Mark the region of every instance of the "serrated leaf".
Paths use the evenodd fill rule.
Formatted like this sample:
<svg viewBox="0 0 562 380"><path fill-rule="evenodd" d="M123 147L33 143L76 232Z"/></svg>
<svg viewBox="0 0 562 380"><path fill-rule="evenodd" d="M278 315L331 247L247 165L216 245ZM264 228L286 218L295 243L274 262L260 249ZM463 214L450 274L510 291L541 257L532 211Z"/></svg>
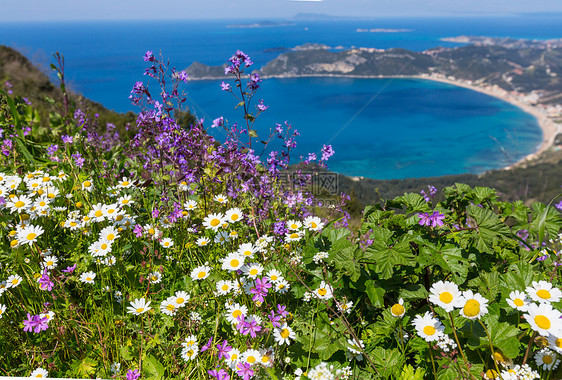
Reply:
<svg viewBox="0 0 562 380"><path fill-rule="evenodd" d="M474 240L474 244L477 249L489 253L493 253L494 241L500 237L509 238L511 237L511 232L508 226L502 222L498 216L491 210L471 205L467 207L467 213L475 220L477 229L472 234Z"/></svg>
<svg viewBox="0 0 562 380"><path fill-rule="evenodd" d="M381 347L376 347L375 350L370 353L372 359L375 366L380 373L383 378L399 378L401 369L404 363L404 357L398 349L392 349L386 350Z"/></svg>

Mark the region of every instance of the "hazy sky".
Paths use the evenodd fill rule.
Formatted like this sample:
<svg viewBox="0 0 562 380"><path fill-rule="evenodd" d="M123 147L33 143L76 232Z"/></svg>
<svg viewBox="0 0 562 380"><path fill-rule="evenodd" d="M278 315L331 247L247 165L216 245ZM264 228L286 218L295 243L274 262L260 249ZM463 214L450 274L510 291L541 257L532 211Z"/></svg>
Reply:
<svg viewBox="0 0 562 380"><path fill-rule="evenodd" d="M155 0L0 0L0 21L21 21L92 20L149 19L198 19L221 18L281 18L290 17L297 13L317 13L346 16L367 16L371 17L398 16L464 15L468 16L539 12L562 12L562 0L380 0Z"/></svg>

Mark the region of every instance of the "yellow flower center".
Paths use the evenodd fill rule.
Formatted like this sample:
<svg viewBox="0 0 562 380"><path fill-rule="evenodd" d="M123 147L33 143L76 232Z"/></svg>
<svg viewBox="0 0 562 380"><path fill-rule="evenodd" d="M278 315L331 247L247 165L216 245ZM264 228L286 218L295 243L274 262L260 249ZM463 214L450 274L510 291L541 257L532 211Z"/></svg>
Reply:
<svg viewBox="0 0 562 380"><path fill-rule="evenodd" d="M226 284L225 283L222 287L223 292L224 291L227 291L229 288L230 287Z"/></svg>
<svg viewBox="0 0 562 380"><path fill-rule="evenodd" d="M256 268L252 268L254 269L251 269L249 273L250 273L250 275L254 276L258 274L258 270Z"/></svg>
<svg viewBox="0 0 562 380"><path fill-rule="evenodd" d="M100 210L98 210L93 214L97 217L101 217L103 214L104 213Z"/></svg>
<svg viewBox="0 0 562 380"><path fill-rule="evenodd" d="M48 193L47 197L52 199L55 198L55 194L53 193Z"/></svg>
<svg viewBox="0 0 562 380"><path fill-rule="evenodd" d="M517 297L514 301L513 299L514 304L519 307L525 306L524 305L524 301L522 299L518 298Z"/></svg>
<svg viewBox="0 0 562 380"><path fill-rule="evenodd" d="M29 233L26 238L28 238L26 239L30 241L34 239L36 238L34 237L38 236L34 233Z"/></svg>
<svg viewBox="0 0 562 380"><path fill-rule="evenodd" d="M124 186L128 186L129 184L129 182L128 181L124 181L124 183L123 181L121 185Z"/></svg>
<svg viewBox="0 0 562 380"><path fill-rule="evenodd" d="M86 280L88 281L92 281L92 278L91 277L87 277Z"/></svg>
<svg viewBox="0 0 562 380"><path fill-rule="evenodd" d="M309 224L312 229L313 229L317 228L317 224L314 222L310 222Z"/></svg>
<svg viewBox="0 0 562 380"><path fill-rule="evenodd" d="M102 248L100 249L106 250L108 247L108 245L104 243L100 246Z"/></svg>
<svg viewBox="0 0 562 380"><path fill-rule="evenodd" d="M123 215L118 215L115 219L117 220L115 221L119 221L123 220L124 216L123 218Z"/></svg>
<svg viewBox="0 0 562 380"><path fill-rule="evenodd" d="M10 242L10 246L13 247L14 247L18 244L18 240L13 240Z"/></svg>
<svg viewBox="0 0 562 380"><path fill-rule="evenodd" d="M497 372L495 370L491 369L488 369L485 374L487 379L495 379L497 376Z"/></svg>
<svg viewBox="0 0 562 380"><path fill-rule="evenodd" d="M291 229L297 229L298 228L297 224L293 223L292 225L291 223Z"/></svg>
<svg viewBox="0 0 562 380"><path fill-rule="evenodd" d="M549 365L553 362L553 358L549 355L544 355L542 359L545 364Z"/></svg>
<svg viewBox="0 0 562 380"><path fill-rule="evenodd" d="M537 296L543 299L550 299L551 297L551 296L550 292L544 289L541 289L536 292L536 294Z"/></svg>
<svg viewBox="0 0 562 380"><path fill-rule="evenodd" d="M241 314L242 316L242 312L239 310L235 310L232 314L232 315L234 318L238 318Z"/></svg>
<svg viewBox="0 0 562 380"><path fill-rule="evenodd" d="M250 355L247 359L247 362L251 364L252 364L256 361L255 357L251 356Z"/></svg>
<svg viewBox="0 0 562 380"><path fill-rule="evenodd" d="M252 254L252 252L248 250L243 253L245 257L246 256L251 256Z"/></svg>
<svg viewBox="0 0 562 380"><path fill-rule="evenodd" d="M272 281L276 281L278 278L278 276L277 275L274 275L270 276L270 278Z"/></svg>
<svg viewBox="0 0 562 380"><path fill-rule="evenodd" d="M424 334L431 336L435 334L436 330L433 326L425 326L423 329Z"/></svg>
<svg viewBox="0 0 562 380"><path fill-rule="evenodd" d="M16 285L20 282L19 281L18 279L14 279L11 281L12 285Z"/></svg>
<svg viewBox="0 0 562 380"><path fill-rule="evenodd" d="M560 338L556 340L555 343L557 347L562 348L562 338Z"/></svg>
<svg viewBox="0 0 562 380"><path fill-rule="evenodd" d="M36 192L40 195L42 195L46 192L42 189L40 189Z"/></svg>
<svg viewBox="0 0 562 380"><path fill-rule="evenodd" d="M168 304L166 307L167 310L169 311L173 311L175 308L176 307L172 304Z"/></svg>
<svg viewBox="0 0 562 380"><path fill-rule="evenodd" d="M321 288L318 290L318 294L322 296L325 296L327 294L327 290L325 288Z"/></svg>
<svg viewBox="0 0 562 380"><path fill-rule="evenodd" d="M129 200L128 199L124 199L120 202L123 204L128 204L129 202Z"/></svg>
<svg viewBox="0 0 562 380"><path fill-rule="evenodd" d="M493 353L493 358L495 361L503 363L507 361L507 360L501 352L497 352L497 351Z"/></svg>
<svg viewBox="0 0 562 380"><path fill-rule="evenodd" d="M110 209L106 212L109 214L111 214L115 212L115 209Z"/></svg>
<svg viewBox="0 0 562 380"><path fill-rule="evenodd" d="M551 323L548 317L541 315L537 315L534 319L534 321L539 328L546 330L550 329L551 325Z"/></svg>
<svg viewBox="0 0 562 380"><path fill-rule="evenodd" d="M182 297L178 298L177 298L176 302L179 304L181 304L185 301L184 298L180 298Z"/></svg>
<svg viewBox="0 0 562 380"><path fill-rule="evenodd" d="M84 187L89 187L91 186L91 182L89 181L85 181L83 184Z"/></svg>
<svg viewBox="0 0 562 380"><path fill-rule="evenodd" d="M25 203L23 201L19 201L15 203L15 207L19 208L23 208L21 207L25 206Z"/></svg>
<svg viewBox="0 0 562 380"><path fill-rule="evenodd" d="M296 233L294 233L290 235L290 238L294 239L298 238L299 235Z"/></svg>
<svg viewBox="0 0 562 380"><path fill-rule="evenodd" d="M285 285L284 284L280 284L278 287L278 289L284 289L285 287Z"/></svg>
<svg viewBox="0 0 562 380"><path fill-rule="evenodd" d="M111 241L112 240L115 238L115 235L110 233L110 234L107 235L107 240Z"/></svg>
<svg viewBox="0 0 562 380"><path fill-rule="evenodd" d="M210 223L210 224L212 227L216 227L218 224L219 226L220 220L215 218L216 219L212 219Z"/></svg>
<svg viewBox="0 0 562 380"><path fill-rule="evenodd" d="M444 291L439 296L440 301L444 303L448 304L453 301L453 296L450 292Z"/></svg>
<svg viewBox="0 0 562 380"><path fill-rule="evenodd" d="M142 313L144 310L144 308L137 308L136 311L138 313Z"/></svg>
<svg viewBox="0 0 562 380"><path fill-rule="evenodd" d="M55 263L52 261L53 260L49 261L45 264L48 266L51 266Z"/></svg>
<svg viewBox="0 0 562 380"><path fill-rule="evenodd" d="M468 317L473 317L477 316L480 312L480 303L474 299L469 299L471 300L468 300L463 308L464 315Z"/></svg>
<svg viewBox="0 0 562 380"><path fill-rule="evenodd" d="M403 306L399 304L394 304L391 308L391 312L394 316L398 316L402 315L405 311L405 310Z"/></svg>
<svg viewBox="0 0 562 380"><path fill-rule="evenodd" d="M148 232L153 235L154 233L155 235L155 231L154 228L150 228Z"/></svg>
<svg viewBox="0 0 562 380"><path fill-rule="evenodd" d="M290 333L288 329L282 329L280 334L282 338L286 339L287 338L289 337Z"/></svg>
<svg viewBox="0 0 562 380"><path fill-rule="evenodd" d="M239 215L237 214L232 214L231 216L231 220L236 221L239 217Z"/></svg>
<svg viewBox="0 0 562 380"><path fill-rule="evenodd" d="M207 244L207 241L203 240L205 241L203 241L200 243L202 246Z"/></svg>
<svg viewBox="0 0 562 380"><path fill-rule="evenodd" d="M206 276L206 272L204 271L200 271L202 272L199 272L197 276L198 276L199 279L201 279Z"/></svg>

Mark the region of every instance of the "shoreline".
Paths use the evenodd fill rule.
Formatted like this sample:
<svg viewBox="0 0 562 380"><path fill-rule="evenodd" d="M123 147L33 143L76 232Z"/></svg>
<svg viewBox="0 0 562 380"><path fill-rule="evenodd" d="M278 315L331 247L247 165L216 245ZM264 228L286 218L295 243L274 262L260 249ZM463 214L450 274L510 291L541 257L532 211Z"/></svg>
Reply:
<svg viewBox="0 0 562 380"><path fill-rule="evenodd" d="M336 74L308 74L304 75L288 74L282 74L280 75L265 75L260 77L264 79L276 78L280 79L303 78L342 78L365 79L417 79L434 81L449 84L455 86L464 88L486 94L511 104L522 110L524 112L534 117L538 125L542 132L542 142L535 151L526 155L514 163L496 170L509 170L524 162L534 159L554 145L554 142L557 135L562 132L562 124L558 124L542 110L535 106L520 100L509 94L503 89L495 89L490 85L483 83L483 86L471 84L463 80L449 78L427 74L390 76L384 75L358 75ZM225 76L218 78L209 77L189 78L193 81L218 80L231 79Z"/></svg>

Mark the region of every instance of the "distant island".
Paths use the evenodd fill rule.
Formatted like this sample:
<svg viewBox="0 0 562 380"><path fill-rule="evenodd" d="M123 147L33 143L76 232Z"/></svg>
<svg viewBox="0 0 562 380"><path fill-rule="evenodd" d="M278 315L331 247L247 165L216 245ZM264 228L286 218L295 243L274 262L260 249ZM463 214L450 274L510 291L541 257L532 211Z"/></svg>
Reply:
<svg viewBox="0 0 562 380"><path fill-rule="evenodd" d="M233 24L227 25L227 28L262 28L273 27L290 26L295 25L294 23L285 21L275 22L277 21L269 21L265 20L267 21L263 21L241 24Z"/></svg>
<svg viewBox="0 0 562 380"><path fill-rule="evenodd" d="M363 29L359 28L355 30L357 31L355 32L361 32L380 33L393 33L408 32L412 32L415 30L411 29L389 29L381 28Z"/></svg>

